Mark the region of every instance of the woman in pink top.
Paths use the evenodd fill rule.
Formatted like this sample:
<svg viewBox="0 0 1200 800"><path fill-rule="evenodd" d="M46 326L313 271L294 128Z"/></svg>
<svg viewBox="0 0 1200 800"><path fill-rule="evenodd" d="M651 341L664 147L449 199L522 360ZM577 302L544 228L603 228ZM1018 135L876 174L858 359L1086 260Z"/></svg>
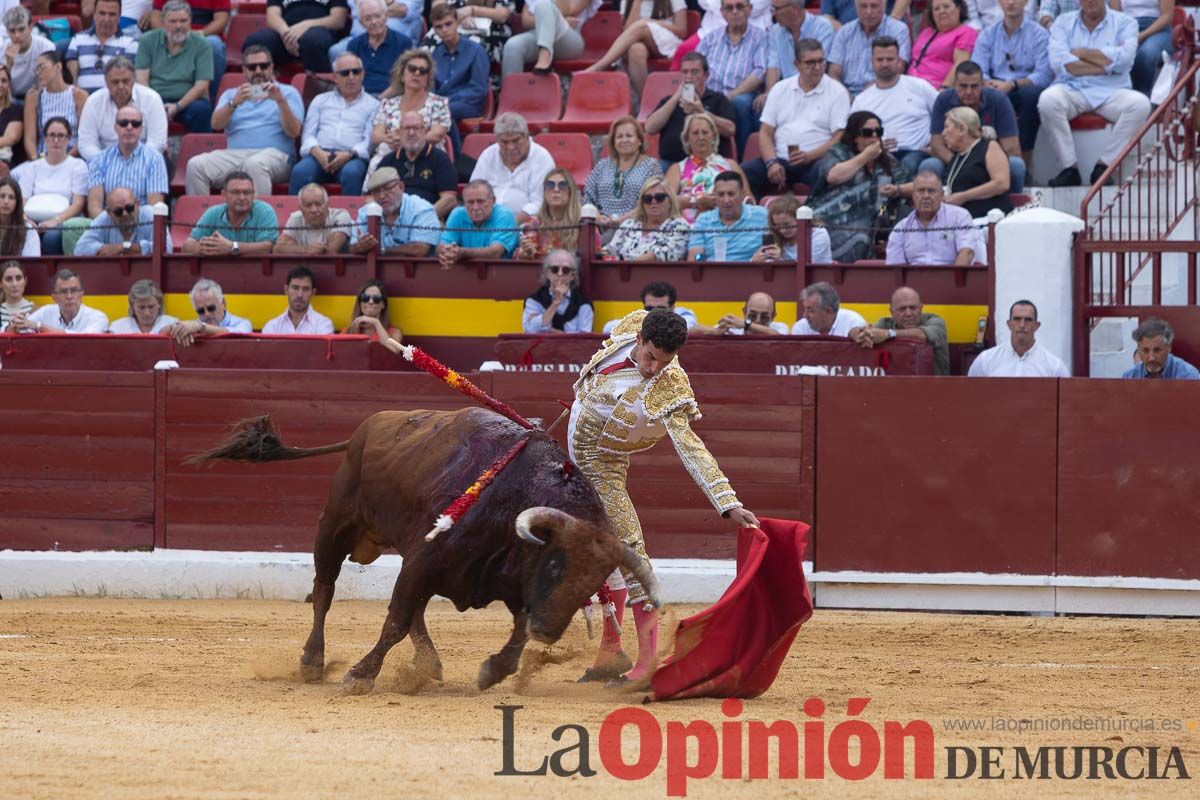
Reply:
<svg viewBox="0 0 1200 800"><path fill-rule="evenodd" d="M968 12L965 0L933 0L926 16L924 26L913 45L908 74L924 79L940 90L950 86L953 67L971 57L978 32L967 24Z"/></svg>

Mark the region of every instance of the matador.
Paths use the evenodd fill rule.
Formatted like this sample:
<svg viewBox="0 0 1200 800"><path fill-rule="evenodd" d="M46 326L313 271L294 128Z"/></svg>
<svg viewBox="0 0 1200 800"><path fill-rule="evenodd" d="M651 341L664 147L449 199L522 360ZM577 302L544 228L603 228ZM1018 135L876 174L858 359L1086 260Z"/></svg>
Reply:
<svg viewBox="0 0 1200 800"><path fill-rule="evenodd" d="M676 356L688 339L685 320L668 309L637 310L624 318L581 372L574 386L575 398L570 414L568 441L570 457L597 489L616 535L648 560L641 527L626 486L630 455L650 448L667 435L688 472L718 512L739 527L758 526L757 517L742 505L720 467L690 424L701 416L687 376ZM657 665L658 616L640 582L631 574L618 568L608 582L620 625L626 600L631 605L637 631L638 653L636 665L624 654L619 633L606 623L597 659L579 681L610 680L617 684L647 679Z"/></svg>

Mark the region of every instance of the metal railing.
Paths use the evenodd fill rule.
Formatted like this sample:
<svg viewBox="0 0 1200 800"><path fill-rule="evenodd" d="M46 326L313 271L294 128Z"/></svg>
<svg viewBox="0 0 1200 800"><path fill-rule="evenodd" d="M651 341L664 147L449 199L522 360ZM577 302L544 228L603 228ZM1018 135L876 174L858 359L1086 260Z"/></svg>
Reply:
<svg viewBox="0 0 1200 800"><path fill-rule="evenodd" d="M1138 316L1163 303L1163 255L1177 254L1186 258L1186 303L1196 304L1196 237L1200 230L1200 160L1197 151L1197 115L1200 104L1197 83L1200 75L1195 26L1191 17L1176 33L1176 46L1180 54L1179 77L1167 98L1154 111L1080 203L1080 216L1085 226L1076 239L1074 272L1075 316L1073 341L1075 374L1085 376L1089 373L1091 331L1101 318ZM1191 241L1170 241L1172 235L1186 234ZM1142 273L1149 267L1149 286Z"/></svg>

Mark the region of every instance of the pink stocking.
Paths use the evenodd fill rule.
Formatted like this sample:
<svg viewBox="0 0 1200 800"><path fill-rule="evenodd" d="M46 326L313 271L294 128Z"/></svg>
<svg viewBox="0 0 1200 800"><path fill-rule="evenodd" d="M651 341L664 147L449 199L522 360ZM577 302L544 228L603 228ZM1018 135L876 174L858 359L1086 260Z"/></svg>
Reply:
<svg viewBox="0 0 1200 800"><path fill-rule="evenodd" d="M629 681L637 681L647 678L657 666L658 627L659 623L657 610L651 606L649 611L645 610L647 603L636 603L633 608L633 614L637 631L638 645L638 656L636 664L625 676Z"/></svg>

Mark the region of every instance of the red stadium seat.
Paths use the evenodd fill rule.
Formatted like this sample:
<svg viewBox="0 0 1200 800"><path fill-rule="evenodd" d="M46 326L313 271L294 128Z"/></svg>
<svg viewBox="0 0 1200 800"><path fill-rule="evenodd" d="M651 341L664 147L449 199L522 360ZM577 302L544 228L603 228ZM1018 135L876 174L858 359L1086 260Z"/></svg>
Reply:
<svg viewBox="0 0 1200 800"><path fill-rule="evenodd" d="M607 52L608 48L623 29L623 20L620 12L611 11L601 11L583 24L580 32L584 41L584 48L578 59L556 59L553 63L553 70L563 73L571 73L589 67Z"/></svg>
<svg viewBox="0 0 1200 800"><path fill-rule="evenodd" d="M227 71L240 71L242 63L242 51L246 40L252 34L266 27L266 14L253 14L238 12L231 20L226 34L227 50Z"/></svg>
<svg viewBox="0 0 1200 800"><path fill-rule="evenodd" d="M491 133L472 133L463 138L461 149L462 154L473 158L478 159L483 150L494 142L496 137Z"/></svg>
<svg viewBox="0 0 1200 800"><path fill-rule="evenodd" d="M267 3L263 0L232 0L232 6L236 7L238 14L266 14Z"/></svg>
<svg viewBox="0 0 1200 800"><path fill-rule="evenodd" d="M577 73L571 81L566 106L561 120L549 124L552 132L606 133L614 119L630 114L631 90L628 76L622 72Z"/></svg>
<svg viewBox="0 0 1200 800"><path fill-rule="evenodd" d="M370 201L370 197L346 196L331 196L329 202L331 207L336 208L344 209L348 211L352 219L357 219L358 214L364 204Z"/></svg>
<svg viewBox="0 0 1200 800"><path fill-rule="evenodd" d="M189 133L183 136L178 157L175 166L175 172L171 179L169 186L171 194L177 196L184 194L187 162L194 156L214 150L226 149L226 136L222 133Z"/></svg>
<svg viewBox="0 0 1200 800"><path fill-rule="evenodd" d="M695 10L687 10L687 33L683 38L685 41L698 32L702 19L700 12ZM653 58L648 60L648 66L652 76L655 71L669 70L672 58Z"/></svg>
<svg viewBox="0 0 1200 800"><path fill-rule="evenodd" d="M756 131L748 137L742 156L741 163L762 157L760 145L759 135Z"/></svg>
<svg viewBox="0 0 1200 800"><path fill-rule="evenodd" d="M519 73L506 76L503 81L496 115L513 111L524 117L532 133L548 129L550 124L562 116L562 90L560 78L555 74L540 76L529 73ZM494 118L480 123L480 131L491 131L494 127Z"/></svg>
<svg viewBox="0 0 1200 800"><path fill-rule="evenodd" d="M546 148L554 160L556 166L570 171L579 185L583 185L593 166L593 156L589 137L582 133L551 133L534 136L534 141Z"/></svg>
<svg viewBox="0 0 1200 800"><path fill-rule="evenodd" d="M276 214L278 224L281 229L292 212L299 210L299 201L297 196L284 194L282 195L273 195L268 197L258 198L271 205Z"/></svg>
<svg viewBox="0 0 1200 800"><path fill-rule="evenodd" d="M246 78L243 72L228 72L221 76L218 88L218 99L227 90L231 88L237 88L246 82Z"/></svg>
<svg viewBox="0 0 1200 800"><path fill-rule="evenodd" d="M1080 115L1074 118L1070 122L1070 128L1073 130L1104 130L1109 123L1103 117L1095 113L1089 112Z"/></svg>
<svg viewBox="0 0 1200 800"><path fill-rule="evenodd" d="M173 245L176 252L180 251L183 241L188 238L194 225L207 208L224 203L222 196L216 195L199 196L193 195L184 195L177 200L172 214L170 231Z"/></svg>
<svg viewBox="0 0 1200 800"><path fill-rule="evenodd" d="M306 109L317 95L334 87L334 73L309 73L301 71L291 77L290 83L301 95L303 104ZM325 81L325 86L320 85L319 81Z"/></svg>
<svg viewBox="0 0 1200 800"><path fill-rule="evenodd" d="M642 91L638 120L644 124L648 116L652 113L663 98L673 95L683 81L679 72L651 72L648 76Z"/></svg>

